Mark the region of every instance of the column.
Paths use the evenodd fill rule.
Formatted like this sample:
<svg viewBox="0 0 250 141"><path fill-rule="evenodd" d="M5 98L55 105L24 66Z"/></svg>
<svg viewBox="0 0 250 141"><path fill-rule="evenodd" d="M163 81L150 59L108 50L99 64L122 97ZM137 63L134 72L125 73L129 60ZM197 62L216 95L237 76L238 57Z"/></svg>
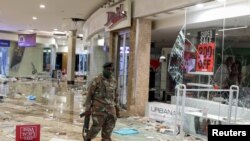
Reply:
<svg viewBox="0 0 250 141"><path fill-rule="evenodd" d="M74 84L75 72L75 58L76 42L76 30L72 30L68 38L68 55L67 70L67 83L70 84Z"/></svg>
<svg viewBox="0 0 250 141"><path fill-rule="evenodd" d="M151 20L145 19L136 19L138 20L134 20L132 25L131 32L131 57L130 55L131 60L128 62L131 62L129 68L129 84L128 98L129 114L132 115L139 115L144 116L148 101L149 85L149 80L150 60L151 38L151 28L152 24Z"/></svg>

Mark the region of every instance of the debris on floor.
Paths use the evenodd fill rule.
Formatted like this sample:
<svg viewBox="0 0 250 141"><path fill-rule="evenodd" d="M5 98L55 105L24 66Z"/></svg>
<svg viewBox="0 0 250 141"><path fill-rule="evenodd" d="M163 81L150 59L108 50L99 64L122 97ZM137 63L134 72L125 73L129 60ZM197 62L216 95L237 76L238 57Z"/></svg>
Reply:
<svg viewBox="0 0 250 141"><path fill-rule="evenodd" d="M66 135L66 132L57 132L56 135Z"/></svg>
<svg viewBox="0 0 250 141"><path fill-rule="evenodd" d="M15 82L10 82L3 86L10 91L5 93L4 94L4 103L0 103L0 141L10 141L15 140L15 126L20 124L24 125L30 123L41 124L41 141L82 141L82 133L83 119L79 117L79 113L83 111L83 102L86 97L84 94L82 83L77 84L72 87L68 85L66 81L61 81L59 86L53 81L44 79L39 81L26 79L19 79ZM113 131L112 138L113 141L171 141L175 140L175 137L168 133L172 131L169 125L152 120L147 117L133 116L125 118L118 118L115 128ZM96 138L92 141L101 141L101 131ZM187 137L189 141L192 138Z"/></svg>
<svg viewBox="0 0 250 141"><path fill-rule="evenodd" d="M123 128L119 129L112 132L122 135L128 135L135 134L139 134L139 131L135 129L131 128Z"/></svg>
<svg viewBox="0 0 250 141"><path fill-rule="evenodd" d="M30 95L26 97L28 98L26 99L31 100L36 100L36 96L32 95Z"/></svg>

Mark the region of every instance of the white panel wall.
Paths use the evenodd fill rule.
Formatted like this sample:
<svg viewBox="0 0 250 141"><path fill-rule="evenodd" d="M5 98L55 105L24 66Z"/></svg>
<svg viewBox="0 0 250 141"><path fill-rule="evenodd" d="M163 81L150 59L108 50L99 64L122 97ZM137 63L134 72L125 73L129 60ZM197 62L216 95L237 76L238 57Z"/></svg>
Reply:
<svg viewBox="0 0 250 141"><path fill-rule="evenodd" d="M85 23L83 28L84 34L85 32L84 36L88 38L89 38L95 34L99 32L105 28L104 25L106 23L107 19L106 9L105 8L101 8L98 10L93 14L91 16Z"/></svg>

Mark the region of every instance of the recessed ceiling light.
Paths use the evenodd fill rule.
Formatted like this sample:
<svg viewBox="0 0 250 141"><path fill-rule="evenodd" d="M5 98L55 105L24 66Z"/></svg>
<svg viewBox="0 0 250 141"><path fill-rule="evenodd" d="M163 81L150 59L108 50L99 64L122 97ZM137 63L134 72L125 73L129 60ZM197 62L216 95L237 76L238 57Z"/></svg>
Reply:
<svg viewBox="0 0 250 141"><path fill-rule="evenodd" d="M55 28L54 31L57 31L59 29Z"/></svg>
<svg viewBox="0 0 250 141"><path fill-rule="evenodd" d="M83 34L78 34L79 37L83 37Z"/></svg>
<svg viewBox="0 0 250 141"><path fill-rule="evenodd" d="M45 5L44 4L40 4L40 8L45 8Z"/></svg>
<svg viewBox="0 0 250 141"><path fill-rule="evenodd" d="M216 0L219 2L225 2L227 0Z"/></svg>
<svg viewBox="0 0 250 141"><path fill-rule="evenodd" d="M33 16L32 18L33 20L37 20L37 17Z"/></svg>
<svg viewBox="0 0 250 141"><path fill-rule="evenodd" d="M202 4L197 4L196 7L201 8L205 5Z"/></svg>

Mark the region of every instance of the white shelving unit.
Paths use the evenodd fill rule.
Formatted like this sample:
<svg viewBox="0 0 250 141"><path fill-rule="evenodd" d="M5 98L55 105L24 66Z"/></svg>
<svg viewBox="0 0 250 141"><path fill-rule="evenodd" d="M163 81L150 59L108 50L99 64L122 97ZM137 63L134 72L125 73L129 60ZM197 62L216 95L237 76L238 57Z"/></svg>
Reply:
<svg viewBox="0 0 250 141"><path fill-rule="evenodd" d="M188 72L188 74L194 75L198 75L198 83L187 83L187 86L195 86L199 88L203 87L204 88L213 88L213 85L210 84L210 81L212 74L213 76L213 72ZM202 76L208 76L208 83L206 84L202 84L200 83L201 79L200 77ZM207 99L209 99L209 90L207 93ZM199 98L199 92L201 91L198 91L198 95L197 95Z"/></svg>
<svg viewBox="0 0 250 141"><path fill-rule="evenodd" d="M229 88L231 89L213 89L209 88L195 89L187 89L185 84L180 84L176 86L177 97L176 98L176 111L180 114L176 114L175 120L176 128L179 124L180 130L180 134L184 137L185 132L184 131L184 117L185 115L189 115L209 119L220 121L221 121L224 123L228 124L232 123L232 122L231 118L233 117L234 118L233 123L235 123L236 123L237 113L238 103L239 91L239 87L235 85L233 85ZM225 116L217 115L206 113L204 115L204 111L200 110L200 112L198 111L192 112L188 112L185 110L186 94L188 92L203 92L201 91L210 92L229 92L229 100L227 108L227 115ZM236 108L233 108L233 97L234 94L236 94L236 102L234 106ZM233 112L234 114L233 116L232 114L232 109L236 110ZM180 104L179 106L179 102L181 100ZM193 135L196 136L197 136L197 134ZM178 121L179 118L179 123ZM174 131L177 132L179 131ZM181 95L182 93L182 97Z"/></svg>

